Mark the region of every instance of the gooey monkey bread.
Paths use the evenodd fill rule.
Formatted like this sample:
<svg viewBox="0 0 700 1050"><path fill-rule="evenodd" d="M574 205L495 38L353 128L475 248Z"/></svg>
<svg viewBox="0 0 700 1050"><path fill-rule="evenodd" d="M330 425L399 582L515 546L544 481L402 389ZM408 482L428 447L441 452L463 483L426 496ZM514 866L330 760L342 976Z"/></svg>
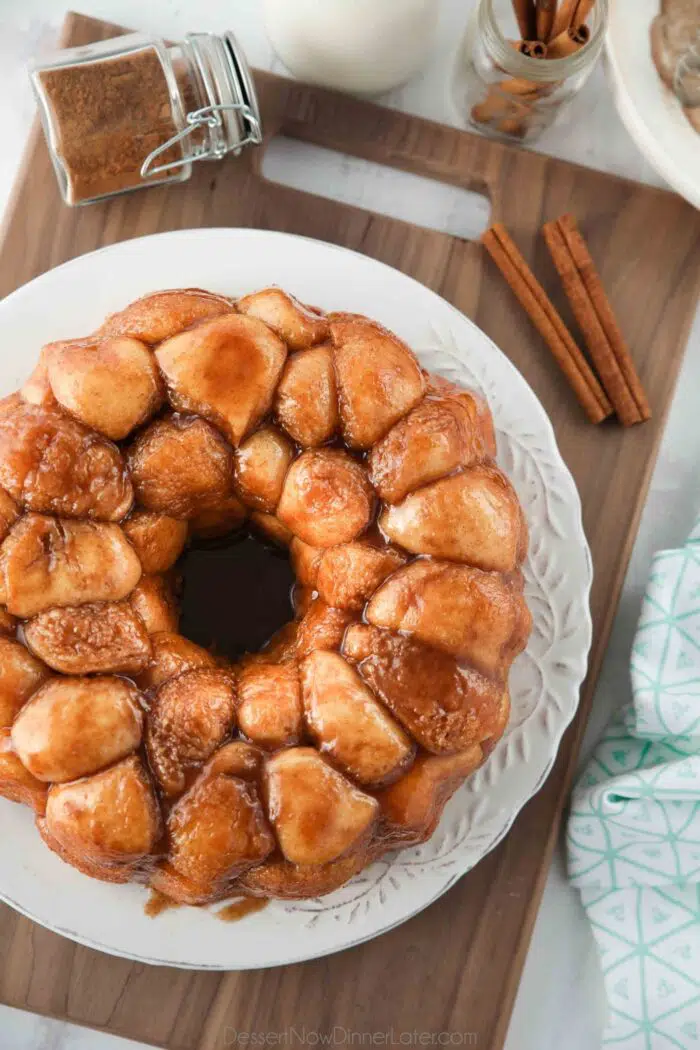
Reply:
<svg viewBox="0 0 700 1050"><path fill-rule="evenodd" d="M418 843L431 836L449 795L492 751L509 719L508 671L531 630L521 573L528 533L514 489L496 464L491 414L480 396L425 373L406 344L372 320L354 314L322 314L274 287L237 299L190 289L154 293L110 316L92 336L46 345L27 384L0 404L0 795L33 808L39 833L52 850L83 873L111 882L141 881L180 903L203 904L238 894L301 899L335 890L385 850ZM263 647L235 664L178 634L177 562L191 538L221 536L245 526L287 547L296 578L294 618ZM246 603L245 593L231 593L230 602Z"/></svg>

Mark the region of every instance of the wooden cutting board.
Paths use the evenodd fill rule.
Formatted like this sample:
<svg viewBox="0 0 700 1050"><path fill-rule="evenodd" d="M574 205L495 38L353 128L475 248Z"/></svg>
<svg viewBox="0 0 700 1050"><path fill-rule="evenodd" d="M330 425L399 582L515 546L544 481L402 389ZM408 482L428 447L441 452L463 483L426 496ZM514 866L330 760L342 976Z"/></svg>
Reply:
<svg viewBox="0 0 700 1050"><path fill-rule="evenodd" d="M577 754L699 290L700 215L676 196L363 102L261 73L256 76L267 137L279 133L485 193L491 200L493 218L505 223L567 318L568 313L538 230L545 221L571 209L579 218L632 348L655 414L651 423L625 431L617 425L589 426L539 338L479 245L268 183L261 175L261 150L218 165L201 165L189 183L166 190L154 189L79 210L62 206L41 133L34 128L0 243L0 295L65 260L114 241L174 228L240 225L297 232L358 249L418 278L476 321L512 359L545 405L583 500L585 525L595 564L592 610L595 628L590 670L576 721L564 737L555 767L537 796L525 807L505 841L445 896L414 919L368 943L327 958L268 971L224 974L172 971L113 958L68 942L0 905L0 1001L178 1050L212 1050L235 1045L234 1032L282 1032L292 1023L298 1032L330 1032L334 1026L363 1033L441 1032L474 1033L459 1044L495 1049L502 1045ZM79 16L68 16L63 42L80 44L117 34L117 28Z"/></svg>

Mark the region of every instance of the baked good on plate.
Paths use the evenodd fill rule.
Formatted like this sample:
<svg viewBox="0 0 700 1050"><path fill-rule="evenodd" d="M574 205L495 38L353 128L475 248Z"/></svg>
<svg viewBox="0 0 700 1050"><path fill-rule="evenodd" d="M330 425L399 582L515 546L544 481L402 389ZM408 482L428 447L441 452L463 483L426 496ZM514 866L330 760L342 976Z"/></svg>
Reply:
<svg viewBox="0 0 700 1050"><path fill-rule="evenodd" d="M677 96L691 125L700 133L700 0L662 0L659 15L653 20L651 28L651 44L652 56L661 79Z"/></svg>
<svg viewBox="0 0 700 1050"><path fill-rule="evenodd" d="M493 749L509 721L508 672L531 630L521 570L528 530L514 489L496 464L491 414L481 396L425 373L403 341L367 317L308 308L280 289L269 288L236 300L194 289L156 292L111 315L92 336L46 345L26 386L0 404L0 794L34 808L39 833L61 858L92 877L114 882L141 881L181 903L202 904L239 894L287 898L312 897L338 888L385 850L422 842L432 834L448 797ZM294 614L261 650L234 661L178 633L177 563L193 538L236 536L251 528L287 548L296 579ZM226 601L244 613L248 595L234 588Z"/></svg>

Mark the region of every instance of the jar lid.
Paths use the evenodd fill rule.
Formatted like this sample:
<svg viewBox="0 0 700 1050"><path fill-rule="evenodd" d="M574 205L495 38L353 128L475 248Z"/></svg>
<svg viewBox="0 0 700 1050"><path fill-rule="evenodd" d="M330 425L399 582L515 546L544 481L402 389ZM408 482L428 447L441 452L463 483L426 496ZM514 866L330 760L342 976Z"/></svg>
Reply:
<svg viewBox="0 0 700 1050"><path fill-rule="evenodd" d="M228 31L222 35L232 63L238 74L238 82L241 88L242 94L241 100L252 117L249 121L248 134L251 138L251 143L260 144L262 140L262 133L259 106L253 79L245 54L231 31Z"/></svg>
<svg viewBox="0 0 700 1050"><path fill-rule="evenodd" d="M262 141L262 131L259 107L251 73L246 58L233 33L229 31L221 35L210 33L191 33L186 35L182 47L196 73L206 105L196 110L186 113L182 129L150 153L143 162L140 173L144 179L183 167L200 160L217 160L230 153L237 155L248 145L259 145ZM183 148L183 157L167 164L156 165L157 159L179 143ZM208 133L205 137L198 135L203 129Z"/></svg>

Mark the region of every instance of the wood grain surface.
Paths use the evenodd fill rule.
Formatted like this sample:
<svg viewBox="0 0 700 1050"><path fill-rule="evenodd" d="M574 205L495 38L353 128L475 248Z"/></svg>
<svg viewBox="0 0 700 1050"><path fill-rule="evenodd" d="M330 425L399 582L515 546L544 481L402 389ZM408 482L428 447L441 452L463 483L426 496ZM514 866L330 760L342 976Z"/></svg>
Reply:
<svg viewBox="0 0 700 1050"><path fill-rule="evenodd" d="M522 965L569 788L577 752L699 291L700 214L671 194L521 150L367 103L261 74L257 78L267 138L276 132L485 193L492 203L492 217L505 223L567 320L571 320L539 230L543 222L569 210L577 215L635 356L655 416L650 423L626 430L612 423L596 428L588 424L548 353L479 245L266 182L260 172L262 150L198 169L188 184L129 195L79 210L62 206L41 133L34 128L0 244L0 294L5 294L49 268L99 246L161 230L203 226L242 225L300 233L345 245L387 262L424 282L477 322L522 371L550 414L563 455L578 484L595 565L592 605L595 639L578 717L565 736L554 768L536 797L525 807L505 841L448 893L420 915L371 942L327 958L267 971L224 974L174 971L112 958L69 942L0 906L0 1001L178 1050L216 1050L235 1045L233 1031L331 1031L335 1025L358 1032L473 1032L462 1044L496 1049L502 1045ZM116 28L78 16L69 16L64 42L81 43L116 34Z"/></svg>

